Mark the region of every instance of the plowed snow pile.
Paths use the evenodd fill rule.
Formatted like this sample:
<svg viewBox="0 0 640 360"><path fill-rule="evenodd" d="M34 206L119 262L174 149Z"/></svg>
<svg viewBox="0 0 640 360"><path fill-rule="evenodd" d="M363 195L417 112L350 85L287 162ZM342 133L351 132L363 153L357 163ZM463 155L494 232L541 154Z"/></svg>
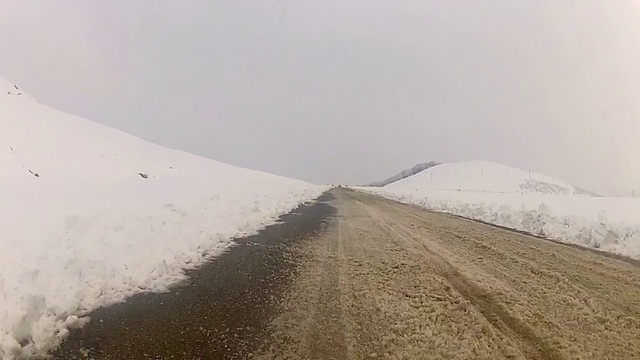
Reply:
<svg viewBox="0 0 640 360"><path fill-rule="evenodd" d="M530 173L495 163L480 161L470 161L440 165L382 188L359 188L364 191L402 202L414 204L431 210L448 213L524 231L559 241L585 246L640 259L640 199L598 197L561 180L540 174Z"/></svg>
<svg viewBox="0 0 640 360"><path fill-rule="evenodd" d="M43 353L55 346L68 332L68 328L82 324L84 315L92 309L117 302L142 291L161 291L182 278L185 270L201 264L206 257L218 254L230 245L231 238L255 232L298 205L319 195L325 189L296 180L232 166L159 146L115 130L40 104L10 82L0 78L0 272L0 358L28 357Z"/></svg>

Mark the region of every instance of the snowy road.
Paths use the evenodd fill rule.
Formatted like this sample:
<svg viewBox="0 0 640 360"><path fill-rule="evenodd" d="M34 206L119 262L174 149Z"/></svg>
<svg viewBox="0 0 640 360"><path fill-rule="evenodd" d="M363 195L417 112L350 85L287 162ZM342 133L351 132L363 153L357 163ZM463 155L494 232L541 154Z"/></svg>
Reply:
<svg viewBox="0 0 640 360"><path fill-rule="evenodd" d="M447 215L429 212L364 194L346 191L334 191L336 198L331 204L339 211L321 237L309 243L305 251L307 262L282 305L282 313L273 322L271 345L259 358L315 358L330 359L398 358L413 359L637 359L640 355L640 267L582 250L537 239Z"/></svg>
<svg viewBox="0 0 640 360"><path fill-rule="evenodd" d="M366 194L336 188L326 204L287 218L287 222L239 245L190 278L191 282L170 294L140 296L126 304L99 312L82 332L74 334L58 354L59 359L85 354L102 359L172 358L183 359L244 358L273 359L352 359L377 358L490 359L632 359L640 357L640 274L639 265L443 214L433 213Z"/></svg>

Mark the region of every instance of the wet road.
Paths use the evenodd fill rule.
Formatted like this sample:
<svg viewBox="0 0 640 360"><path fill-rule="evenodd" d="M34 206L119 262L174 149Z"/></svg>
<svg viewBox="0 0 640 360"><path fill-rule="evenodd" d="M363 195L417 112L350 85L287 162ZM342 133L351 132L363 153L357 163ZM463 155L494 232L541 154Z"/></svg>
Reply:
<svg viewBox="0 0 640 360"><path fill-rule="evenodd" d="M124 303L98 310L90 314L92 321L80 331L74 331L71 336L54 355L56 359L246 359L257 349L266 329L277 310L278 301L291 281L299 266L298 254L302 243L308 239L317 236L326 225L326 220L335 210L324 202L333 196L326 194L317 203L296 210L282 218L283 223L271 226L256 235L237 240L237 245L200 268L189 273L189 280L168 293L158 294L143 294L132 297Z"/></svg>

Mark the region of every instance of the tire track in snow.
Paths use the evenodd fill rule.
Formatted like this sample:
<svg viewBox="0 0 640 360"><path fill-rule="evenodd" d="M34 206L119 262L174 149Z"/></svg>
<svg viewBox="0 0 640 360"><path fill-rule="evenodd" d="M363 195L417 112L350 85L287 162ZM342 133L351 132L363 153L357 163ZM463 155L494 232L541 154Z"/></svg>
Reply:
<svg viewBox="0 0 640 360"><path fill-rule="evenodd" d="M427 258L434 266L436 273L445 279L459 293L475 307L489 323L504 333L508 333L512 338L517 339L520 348L527 359L548 359L552 360L563 359L561 355L546 341L539 336L533 327L514 316L498 302L492 298L491 294L484 290L464 276L460 274L456 268L436 253L428 248L424 242L425 238L417 238L413 229L398 225L393 225L384 221L384 225L400 238L413 240L413 245L425 254Z"/></svg>

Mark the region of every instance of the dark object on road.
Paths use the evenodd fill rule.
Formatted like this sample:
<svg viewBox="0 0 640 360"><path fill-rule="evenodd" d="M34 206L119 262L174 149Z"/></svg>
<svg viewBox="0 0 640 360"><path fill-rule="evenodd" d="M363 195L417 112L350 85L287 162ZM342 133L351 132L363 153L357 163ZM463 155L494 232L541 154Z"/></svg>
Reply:
<svg viewBox="0 0 640 360"><path fill-rule="evenodd" d="M138 173L143 179L147 179L148 177L148 175L144 173Z"/></svg>

